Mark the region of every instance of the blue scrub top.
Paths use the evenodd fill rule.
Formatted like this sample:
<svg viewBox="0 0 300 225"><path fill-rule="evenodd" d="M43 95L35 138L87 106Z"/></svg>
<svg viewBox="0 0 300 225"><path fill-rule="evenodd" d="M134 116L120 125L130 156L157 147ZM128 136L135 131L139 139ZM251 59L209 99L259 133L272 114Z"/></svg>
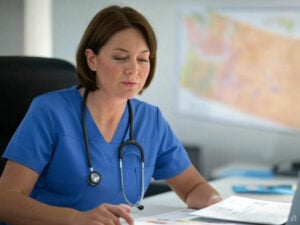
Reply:
<svg viewBox="0 0 300 225"><path fill-rule="evenodd" d="M93 168L101 174L102 178L99 185L92 187L86 182L89 171L82 130L80 109L82 99L77 87L75 86L71 88L47 93L34 99L27 113L12 138L5 152L3 157L17 162L37 172L40 176L31 194L34 199L51 205L75 208L82 211L89 210L104 202L113 204L126 203L122 197L118 152L120 144L129 138L129 117L128 106L122 117L114 137L109 144L105 141L87 108L86 112L86 125ZM173 177L184 171L191 163L182 145L174 134L158 108L149 104L136 99L131 99L134 119L133 123L135 140L143 147L145 159L145 191L152 179L165 179ZM128 146L123 153L123 163L125 191L128 198L133 204L141 197L141 166L139 150L133 146Z"/></svg>

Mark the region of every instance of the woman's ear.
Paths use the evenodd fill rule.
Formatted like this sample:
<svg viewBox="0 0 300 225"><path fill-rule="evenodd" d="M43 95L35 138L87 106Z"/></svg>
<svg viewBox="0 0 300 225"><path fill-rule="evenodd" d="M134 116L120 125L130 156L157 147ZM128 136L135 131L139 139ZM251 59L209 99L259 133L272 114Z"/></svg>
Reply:
<svg viewBox="0 0 300 225"><path fill-rule="evenodd" d="M90 49L86 49L85 51L85 55L87 60L87 64L89 67L91 71L96 71L96 64L95 59L96 61L96 56L92 50Z"/></svg>

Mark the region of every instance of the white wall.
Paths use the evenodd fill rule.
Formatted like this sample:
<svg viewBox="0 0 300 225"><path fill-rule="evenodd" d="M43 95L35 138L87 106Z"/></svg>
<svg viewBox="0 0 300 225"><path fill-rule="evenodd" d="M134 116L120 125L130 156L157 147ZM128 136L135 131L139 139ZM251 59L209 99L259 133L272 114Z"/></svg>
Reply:
<svg viewBox="0 0 300 225"><path fill-rule="evenodd" d="M96 12L107 5L114 4L128 5L133 7L140 11L148 18L157 34L159 50L158 51L158 62L156 76L152 85L140 98L159 106L176 133L183 142L197 144L203 147L204 166L206 170L206 174L213 169L227 162L240 161L269 163L273 163L280 160L294 158L300 158L299 150L300 148L300 136L293 136L260 130L234 126L206 121L196 118L188 117L178 114L175 109L176 100L174 97L175 90L173 85L176 78L175 63L175 59L178 49L176 46L176 26L177 10L185 4L192 4L218 6L266 6L271 5L275 7L286 6L291 7L300 6L300 0L289 0L285 1L277 0L229 0L225 1L207 0L183 0L179 1L171 0L125 0L121 1L111 0L91 0L87 1L77 0L52 0L52 33L53 37L52 42L53 47L52 52L53 56L75 62L75 53L78 43L87 24ZM0 37L0 46L4 44ZM0 13L0 22L3 17Z"/></svg>
<svg viewBox="0 0 300 225"><path fill-rule="evenodd" d="M23 22L24 30L24 51L23 51L25 55L38 56L51 56L53 47L52 46L52 4L51 0L38 0L40 1L32 0L24 0L24 18Z"/></svg>
<svg viewBox="0 0 300 225"><path fill-rule="evenodd" d="M0 0L0 55L10 55L21 54L23 50L23 22L22 24L23 18L23 0Z"/></svg>
<svg viewBox="0 0 300 225"><path fill-rule="evenodd" d="M20 55L43 56L52 56L52 12L51 10L52 0L0 0L0 55Z"/></svg>

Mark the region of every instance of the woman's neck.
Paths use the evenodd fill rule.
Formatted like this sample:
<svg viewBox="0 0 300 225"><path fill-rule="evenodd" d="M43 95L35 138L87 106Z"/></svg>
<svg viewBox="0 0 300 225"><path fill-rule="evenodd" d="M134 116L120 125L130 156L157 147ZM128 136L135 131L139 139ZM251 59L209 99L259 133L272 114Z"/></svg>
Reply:
<svg viewBox="0 0 300 225"><path fill-rule="evenodd" d="M127 100L120 99L114 98L110 98L106 96L101 95L100 91L95 91L88 94L86 104L93 119L95 123L100 131L106 142L111 142L114 136L126 107Z"/></svg>

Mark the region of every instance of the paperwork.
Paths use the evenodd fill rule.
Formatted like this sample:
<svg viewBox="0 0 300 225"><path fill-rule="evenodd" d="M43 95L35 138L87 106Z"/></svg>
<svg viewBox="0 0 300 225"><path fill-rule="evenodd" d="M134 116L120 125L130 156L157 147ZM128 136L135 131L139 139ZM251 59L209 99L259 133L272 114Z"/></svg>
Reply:
<svg viewBox="0 0 300 225"><path fill-rule="evenodd" d="M166 213L145 217L135 219L135 225L153 225L157 224L170 225L189 225L193 224L195 225L199 224L204 225L233 225L249 223L256 224L279 225L287 223L291 205L291 203L276 202L270 201L260 200L236 196L231 196L223 201L200 210L182 209Z"/></svg>
<svg viewBox="0 0 300 225"><path fill-rule="evenodd" d="M242 197L236 196L231 196L223 201L200 210L195 211L190 214L196 215L202 218L208 218L221 220L226 221L244 222L249 223L261 224L278 225L283 224L287 222L291 206L291 203L286 203L260 200Z"/></svg>
<svg viewBox="0 0 300 225"><path fill-rule="evenodd" d="M139 218L135 220L135 225L156 225L154 224L163 225L195 225L199 224L204 225L246 225L242 223L236 223L225 221L217 221L203 218L199 219L199 216L190 214L196 210L188 209L180 209L171 212L145 217Z"/></svg>

